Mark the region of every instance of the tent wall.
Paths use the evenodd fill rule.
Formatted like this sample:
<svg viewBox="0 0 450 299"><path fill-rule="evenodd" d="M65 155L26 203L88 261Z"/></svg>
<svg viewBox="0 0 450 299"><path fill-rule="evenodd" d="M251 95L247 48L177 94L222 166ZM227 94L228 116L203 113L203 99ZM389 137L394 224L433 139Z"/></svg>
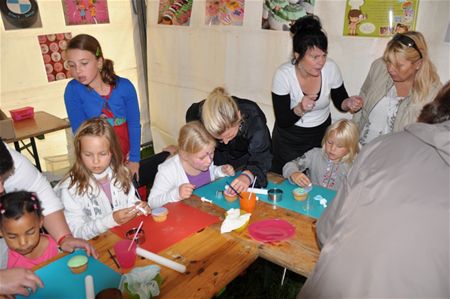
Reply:
<svg viewBox="0 0 450 299"><path fill-rule="evenodd" d="M191 103L201 100L216 86L225 86L231 94L256 101L266 114L271 131L274 119L270 95L272 76L279 65L290 59L292 46L290 37L288 32L261 30L262 0L245 0L244 26L211 26L204 25L205 2L194 0L191 20L189 27L157 25L158 9L159 1L148 1L148 46L149 94L152 135L156 150L160 150L164 145L176 143L179 128L183 125L185 112ZM373 60L381 56L388 38L346 37L342 35L346 1L342 0L316 0L315 12L321 19L329 38L329 56L337 62L341 69L347 89L350 94L357 94ZM450 0L420 0L416 30L425 34L430 50L431 57L437 67L442 81L447 81L450 77L449 55L450 45L443 42L450 14ZM339 113L333 110L333 118L350 117Z"/></svg>
<svg viewBox="0 0 450 299"><path fill-rule="evenodd" d="M38 1L40 15L42 22L42 28L35 28L5 31L3 24L0 24L1 30L1 61L0 107L5 111L25 106L33 106L36 111L43 110L63 118L67 117L63 98L64 90L68 80L48 82L41 54L37 36L43 34L71 32L73 36L82 33L87 33L96 37L102 46L105 57L114 61L116 74L131 79L138 92L142 113L141 118L143 126L149 128L149 116L142 63L137 20L133 13L131 1L115 0L108 1L108 5L110 24L66 26L64 19L62 1L51 1ZM38 147L41 158L67 153L65 131L59 131L45 136L45 140L37 140ZM143 130L143 142L150 140L150 130Z"/></svg>

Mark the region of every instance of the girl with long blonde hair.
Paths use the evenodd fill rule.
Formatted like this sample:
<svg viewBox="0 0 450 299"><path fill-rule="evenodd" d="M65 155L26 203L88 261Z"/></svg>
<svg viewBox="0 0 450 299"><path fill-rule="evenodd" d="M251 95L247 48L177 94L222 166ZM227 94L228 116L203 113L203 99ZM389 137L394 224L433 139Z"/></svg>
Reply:
<svg viewBox="0 0 450 299"><path fill-rule="evenodd" d="M150 209L147 204L138 200L135 195L135 190L130 180L129 170L125 167L120 146L113 128L104 118L95 118L82 123L75 136L74 141L76 160L73 166L63 179L55 188L65 207L64 213L72 233L78 237L89 239L113 227L127 222L139 215L150 213Z"/></svg>

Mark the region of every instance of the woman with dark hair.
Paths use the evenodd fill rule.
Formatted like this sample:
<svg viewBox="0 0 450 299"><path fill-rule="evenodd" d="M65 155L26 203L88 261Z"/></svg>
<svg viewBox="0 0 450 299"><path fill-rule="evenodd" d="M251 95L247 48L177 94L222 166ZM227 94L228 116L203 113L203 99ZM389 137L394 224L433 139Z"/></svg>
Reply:
<svg viewBox="0 0 450 299"><path fill-rule="evenodd" d="M284 164L302 155L307 151L315 147L320 147L326 128L331 124L330 105L330 97L338 110L345 112L357 112L362 106L362 98L355 96L349 97L345 88L340 70L334 61L327 57L328 40L318 17L312 15L308 15L297 20L290 30L292 35L293 45L293 56L291 61L283 64L277 70L274 76L272 86L272 99L275 115L275 123L272 135L273 155L272 170L280 174Z"/></svg>
<svg viewBox="0 0 450 299"><path fill-rule="evenodd" d="M434 101L424 106L418 118L418 122L426 123L431 124L440 123L450 119L450 82L449 80L440 91L436 97Z"/></svg>
<svg viewBox="0 0 450 299"><path fill-rule="evenodd" d="M86 34L80 34L70 40L67 49L67 59L71 74L74 79L69 82L64 93L66 109L74 134L83 122L94 117L104 116L113 127L118 137L126 164L133 175L138 173L140 157L140 144L141 138L140 115L136 91L130 80L115 75L112 61L104 58L100 43L93 37Z"/></svg>

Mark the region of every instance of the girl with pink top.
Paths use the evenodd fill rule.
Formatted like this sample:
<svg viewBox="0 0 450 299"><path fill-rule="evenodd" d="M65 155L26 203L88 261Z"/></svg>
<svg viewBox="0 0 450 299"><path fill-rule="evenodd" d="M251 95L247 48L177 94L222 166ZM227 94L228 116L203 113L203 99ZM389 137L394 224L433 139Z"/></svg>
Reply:
<svg viewBox="0 0 450 299"><path fill-rule="evenodd" d="M44 218L42 214L42 209L40 201L34 193L23 191L19 191L6 194L0 197L0 236L2 236L8 248L7 253L7 268L14 268L18 267L30 269L39 264L55 256L58 252L58 246L51 236L41 233L41 228L43 224Z"/></svg>

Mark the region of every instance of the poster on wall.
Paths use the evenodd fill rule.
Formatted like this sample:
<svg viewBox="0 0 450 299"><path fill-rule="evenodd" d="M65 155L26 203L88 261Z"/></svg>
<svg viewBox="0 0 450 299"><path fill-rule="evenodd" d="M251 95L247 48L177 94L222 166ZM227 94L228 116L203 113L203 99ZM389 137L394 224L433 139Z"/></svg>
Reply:
<svg viewBox="0 0 450 299"><path fill-rule="evenodd" d="M315 0L264 0L263 5L262 25L262 29L281 30L285 31L289 31L291 25L298 19L308 14L313 14L314 10Z"/></svg>
<svg viewBox="0 0 450 299"><path fill-rule="evenodd" d="M108 9L107 0L62 0L66 25L73 25L94 24L109 23L109 16Z"/></svg>
<svg viewBox="0 0 450 299"><path fill-rule="evenodd" d="M189 26L193 1L194 0L160 0L159 7L158 24L170 25L174 25Z"/></svg>
<svg viewBox="0 0 450 299"><path fill-rule="evenodd" d="M52 82L58 80L62 80L66 79L70 77L69 67L66 58L66 54L65 50L67 47L68 42L72 37L72 33L59 33L55 34L39 35L38 40L47 76L48 82Z"/></svg>
<svg viewBox="0 0 450 299"><path fill-rule="evenodd" d="M42 24L40 16L38 4L35 0L0 0L0 9L2 17L3 24L5 30L9 30L31 28L41 28Z"/></svg>
<svg viewBox="0 0 450 299"><path fill-rule="evenodd" d="M206 0L205 15L205 25L229 25L242 26L243 22L245 6L245 0Z"/></svg>
<svg viewBox="0 0 450 299"><path fill-rule="evenodd" d="M343 35L350 36L388 37L398 33L402 33L411 30L415 30L418 8L419 0L347 0L346 6Z"/></svg>

